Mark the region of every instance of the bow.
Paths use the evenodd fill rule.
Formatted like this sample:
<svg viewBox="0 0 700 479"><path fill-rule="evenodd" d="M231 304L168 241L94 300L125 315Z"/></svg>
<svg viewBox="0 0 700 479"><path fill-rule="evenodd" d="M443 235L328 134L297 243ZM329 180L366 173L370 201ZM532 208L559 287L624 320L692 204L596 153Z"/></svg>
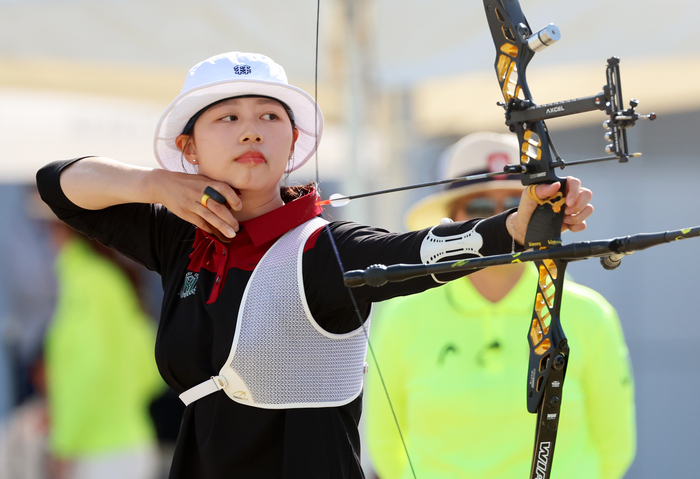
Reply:
<svg viewBox="0 0 700 479"><path fill-rule="evenodd" d="M528 226L525 242L526 246L544 248L561 244L560 234L564 215L563 211L565 183L554 173L551 142L544 118L566 111L564 105L549 106L545 108L535 106L526 81L526 67L536 52L557 41L561 35L558 28L551 24L534 34L530 28L517 1L484 0L486 15L497 53L495 67L499 84L505 103L501 103L505 111L506 123L517 136L520 147L520 163L527 168L520 174L523 185L557 182L562 184L556 196L538 205ZM535 301L527 338L530 350L527 383L527 405L529 413L537 413L536 437L530 477L548 478L551 468L569 352L567 340L560 322L560 310L564 273L567 263L561 260L545 259L535 261L539 274ZM604 103L598 98L597 104Z"/></svg>
<svg viewBox="0 0 700 479"><path fill-rule="evenodd" d="M655 114L643 115L636 113L637 100L631 100L628 108L623 105L618 57L609 58L606 69L606 82L602 92L586 97L537 106L533 99L526 82L526 69L533 55L560 39L559 29L551 23L536 33L532 31L517 0L484 0L485 11L496 50L495 70L504 101L498 104L504 108L506 124L517 136L520 148L520 164L507 166L504 172L511 174L518 173L524 186L528 186L532 198L536 199L532 191L536 184L559 182L562 186L556 195L539 203L529 223L524 246L536 249L529 252L426 265L373 266L364 271L352 271L344 274L346 285L353 287L363 285L379 286L388 281L400 281L422 275L442 273L524 261L534 261L539 273L534 307L527 333L530 351L527 385L527 405L529 412L537 414L536 436L530 478L545 479L550 475L559 419L563 387L570 351L560 320L560 311L564 274L569 261L591 257L603 257L603 265L609 269L617 267L621 257L634 251L665 242L699 236L700 227L648 235L640 235L561 246L565 182L555 174L555 169L570 165L613 160L625 162L641 153L629 153L626 131L640 119L655 120ZM609 117L605 124L608 156L565 162L555 150L544 120L595 110L604 111ZM329 201L346 202L353 198L339 195Z"/></svg>
<svg viewBox="0 0 700 479"><path fill-rule="evenodd" d="M554 168L565 163L556 152L543 120L593 110L604 110L610 118L603 124L608 130L605 137L609 142L605 150L613 156L579 161L584 162L612 160L627 162L630 156L640 156L629 153L626 132L640 118L656 119L654 114L642 116L635 113L636 101L631 101L629 108L624 108L621 90L619 59L615 57L609 59L606 71L607 82L602 92L588 97L538 106L534 102L526 81L526 67L535 54L560 39L560 30L552 23L536 32L532 31L517 0L484 0L485 12L496 50L495 70L504 101L501 105L505 112L506 124L517 136L520 147L521 181L525 186L545 183L560 182L562 187L555 196L539 203L528 226L525 241L526 248L560 248L564 201L565 181L555 175ZM563 387L570 350L560 320L560 312L564 274L568 261L551 256L535 260L539 275L533 311L527 336L530 350L527 384L527 405L529 413L537 413L536 435L530 478L547 479L550 474L560 414Z"/></svg>

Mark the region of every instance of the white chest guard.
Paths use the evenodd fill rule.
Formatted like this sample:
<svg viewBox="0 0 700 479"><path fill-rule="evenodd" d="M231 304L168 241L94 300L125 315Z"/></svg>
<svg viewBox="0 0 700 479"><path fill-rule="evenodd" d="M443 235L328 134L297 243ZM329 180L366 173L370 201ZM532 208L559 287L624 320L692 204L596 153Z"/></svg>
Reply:
<svg viewBox="0 0 700 479"><path fill-rule="evenodd" d="M305 243L309 236L327 222L320 218L314 218L283 235L266 253L254 270L244 293L229 358L219 374L179 395L181 399L188 404L206 395L222 389L233 401L257 407L272 409L340 406L349 403L359 395L362 389L369 328L369 317L364 327L345 334L333 334L326 331L316 323L309 310L303 285L302 256Z"/></svg>

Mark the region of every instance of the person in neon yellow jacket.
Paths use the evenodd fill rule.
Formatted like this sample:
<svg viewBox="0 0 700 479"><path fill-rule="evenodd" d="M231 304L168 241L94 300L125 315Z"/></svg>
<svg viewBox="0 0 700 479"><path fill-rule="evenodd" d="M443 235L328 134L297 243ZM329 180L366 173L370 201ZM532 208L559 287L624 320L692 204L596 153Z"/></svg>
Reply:
<svg viewBox="0 0 700 479"><path fill-rule="evenodd" d="M157 370L154 356L155 326L140 306L137 295L126 274L108 258L96 252L88 242L62 223L52 222L51 226L52 238L59 248L55 264L58 288L56 308L45 340L45 357L50 424L50 447L52 454L62 462L69 478L96 478L128 477L132 479L152 479L159 471L155 431L148 410L149 402L165 388Z"/></svg>
<svg viewBox="0 0 700 479"><path fill-rule="evenodd" d="M532 312L537 272L530 264L490 267L421 294L382 303L373 317L372 344L417 477L510 479L529 477L533 450L536 415L526 412L526 374L528 357L527 324ZM622 477L634 458L636 440L633 383L626 345L616 311L598 292L566 280L561 311L562 323L571 348L551 477L555 479L616 479ZM485 216L516 206L523 188L519 181L498 178L490 181L464 183L420 201L409 210L405 220L411 229L425 227L447 216L456 221ZM413 478L401 440L376 370L373 364L368 375L365 399L365 437L373 466L380 479ZM519 163L515 136L484 133L469 135L453 146L444 158L447 165L446 178L502 170L503 164Z"/></svg>

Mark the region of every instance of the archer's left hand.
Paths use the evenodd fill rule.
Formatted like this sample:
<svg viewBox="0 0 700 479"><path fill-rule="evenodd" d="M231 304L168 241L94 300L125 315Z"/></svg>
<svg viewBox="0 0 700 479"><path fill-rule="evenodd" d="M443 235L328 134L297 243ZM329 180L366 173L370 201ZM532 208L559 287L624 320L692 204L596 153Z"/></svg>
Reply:
<svg viewBox="0 0 700 479"><path fill-rule="evenodd" d="M562 232L568 230L575 232L583 231L586 227L586 220L593 212L593 207L590 203L592 196L591 190L582 187L580 179L568 176L566 180L565 204L564 211L565 216L563 221ZM528 195L527 188L522 193L517 212L510 215L507 220L507 227L509 232L519 244L523 245L527 228L531 217L538 204ZM559 191L561 184L557 183L536 185L535 193L539 199L548 199Z"/></svg>

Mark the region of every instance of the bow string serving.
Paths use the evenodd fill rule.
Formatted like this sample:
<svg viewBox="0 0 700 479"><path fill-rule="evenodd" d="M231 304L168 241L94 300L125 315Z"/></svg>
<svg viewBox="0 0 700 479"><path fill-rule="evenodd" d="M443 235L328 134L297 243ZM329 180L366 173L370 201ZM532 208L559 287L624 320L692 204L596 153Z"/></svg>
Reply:
<svg viewBox="0 0 700 479"><path fill-rule="evenodd" d="M346 286L355 312L355 315L366 339L369 352L375 367L397 429L404 452L413 478L417 478L401 427L392 402L379 364L369 338L369 333L355 297L350 286ZM318 102L318 76L320 21L320 0L317 0L316 17L314 89L314 100ZM346 274L339 252L330 227L328 222L324 227L331 244L338 265L343 276ZM318 157L318 131L316 130L314 136L316 144L315 156L316 178L316 185L320 184L319 166ZM314 122L315 128L318 128L317 117ZM318 109L314 108L315 115L318 115ZM329 202L319 202L322 204L332 204ZM326 215L322 213L322 217L327 220Z"/></svg>

